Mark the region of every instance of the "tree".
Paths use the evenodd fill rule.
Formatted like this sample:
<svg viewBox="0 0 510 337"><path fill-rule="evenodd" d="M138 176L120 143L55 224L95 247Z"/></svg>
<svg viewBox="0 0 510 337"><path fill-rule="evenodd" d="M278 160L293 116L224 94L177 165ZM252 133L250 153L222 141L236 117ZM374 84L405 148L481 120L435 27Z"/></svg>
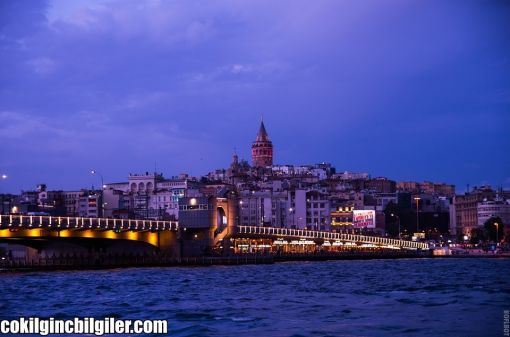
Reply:
<svg viewBox="0 0 510 337"><path fill-rule="evenodd" d="M397 205L391 201L387 205L384 211L385 217L385 228L386 232L392 236L397 237L399 233L399 222L401 221L400 216L400 211Z"/></svg>
<svg viewBox="0 0 510 337"><path fill-rule="evenodd" d="M474 244L478 244L486 241L487 239L487 234L485 229L480 227L476 227L478 228L474 228L471 230L471 234L470 243Z"/></svg>
<svg viewBox="0 0 510 337"><path fill-rule="evenodd" d="M504 225L501 218L499 217L490 217L484 224L484 228L487 234L488 239L495 242L497 241L501 241L503 239L504 235ZM496 232L497 230L497 234L496 236Z"/></svg>

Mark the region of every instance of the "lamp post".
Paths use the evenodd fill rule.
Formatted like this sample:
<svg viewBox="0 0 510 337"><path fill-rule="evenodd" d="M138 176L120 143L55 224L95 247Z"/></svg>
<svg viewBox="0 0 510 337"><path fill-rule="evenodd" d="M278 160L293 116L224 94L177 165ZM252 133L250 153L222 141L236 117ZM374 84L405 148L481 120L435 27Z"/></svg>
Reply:
<svg viewBox="0 0 510 337"><path fill-rule="evenodd" d="M291 207L290 206L289 211L292 215L293 216L292 221L291 228L293 228L294 224L294 219L295 221L294 216L294 211L293 213L294 209Z"/></svg>
<svg viewBox="0 0 510 337"><path fill-rule="evenodd" d="M390 216L395 217L397 218L398 224L398 238L401 239L401 230L400 217L397 215L393 213L391 213Z"/></svg>
<svg viewBox="0 0 510 337"><path fill-rule="evenodd" d="M496 221L494 224L496 227L496 247L498 246L499 238L498 234L499 230L499 225Z"/></svg>
<svg viewBox="0 0 510 337"><path fill-rule="evenodd" d="M421 198L419 197L415 197L414 199L416 202L416 232L419 232L419 200L421 200Z"/></svg>
<svg viewBox="0 0 510 337"><path fill-rule="evenodd" d="M1 205L0 215L1 213L3 216L4 208L4 196L2 192ZM6 174L2 174L1 176L1 180L3 180L7 179L8 176Z"/></svg>
<svg viewBox="0 0 510 337"><path fill-rule="evenodd" d="M101 182L101 189L103 189L105 187L104 182L104 180L102 174L96 170L91 170L90 173L94 175L96 174L100 176Z"/></svg>
<svg viewBox="0 0 510 337"><path fill-rule="evenodd" d="M90 173L94 175L99 175L101 180L101 191L100 198L101 212L101 216L103 216L104 208L104 207L106 203L102 203L104 202L103 197L103 191L105 187L104 182L103 175L99 172L96 170L91 170ZM98 211L98 215L99 217L99 213Z"/></svg>

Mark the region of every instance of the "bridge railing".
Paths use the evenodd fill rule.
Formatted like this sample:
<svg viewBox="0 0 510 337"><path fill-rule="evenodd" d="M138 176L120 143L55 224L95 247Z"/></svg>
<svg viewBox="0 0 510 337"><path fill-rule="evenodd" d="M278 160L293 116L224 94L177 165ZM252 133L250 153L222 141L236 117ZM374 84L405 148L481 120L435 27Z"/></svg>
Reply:
<svg viewBox="0 0 510 337"><path fill-rule="evenodd" d="M78 217L44 216L38 215L0 215L0 228L6 229L27 228L67 229L81 229L104 230L122 230L145 231L160 231L169 230L176 231L178 228L178 221L148 220L124 219L102 218Z"/></svg>
<svg viewBox="0 0 510 337"><path fill-rule="evenodd" d="M355 242L385 246L399 247L411 249L429 249L429 245L427 243L379 237L351 234L329 232L295 229L268 227L244 226L238 226L237 234L246 234L277 237L295 237L305 239L321 239L334 241Z"/></svg>

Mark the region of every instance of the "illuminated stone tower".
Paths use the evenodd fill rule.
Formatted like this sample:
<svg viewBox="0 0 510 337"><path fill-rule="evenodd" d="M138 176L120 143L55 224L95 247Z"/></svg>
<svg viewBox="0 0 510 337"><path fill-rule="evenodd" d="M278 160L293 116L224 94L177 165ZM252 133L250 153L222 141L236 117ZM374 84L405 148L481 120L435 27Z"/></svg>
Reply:
<svg viewBox="0 0 510 337"><path fill-rule="evenodd" d="M262 120L260 126L256 139L252 145L252 162L254 167L261 167L272 166L273 162L273 146L271 141L270 141L263 122Z"/></svg>

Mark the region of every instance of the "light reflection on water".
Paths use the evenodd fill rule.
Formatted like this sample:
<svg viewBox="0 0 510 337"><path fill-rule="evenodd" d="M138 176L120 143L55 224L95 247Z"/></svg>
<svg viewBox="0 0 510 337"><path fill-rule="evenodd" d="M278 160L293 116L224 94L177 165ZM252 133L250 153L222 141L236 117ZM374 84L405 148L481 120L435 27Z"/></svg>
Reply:
<svg viewBox="0 0 510 337"><path fill-rule="evenodd" d="M110 317L129 319L168 319L171 336L455 336L502 336L503 310L510 308L510 259L408 259L394 260L299 262L262 265L195 267L141 268L94 271L1 274L2 287L0 294L0 317L5 318L37 316L45 317L70 318L77 316Z"/></svg>

